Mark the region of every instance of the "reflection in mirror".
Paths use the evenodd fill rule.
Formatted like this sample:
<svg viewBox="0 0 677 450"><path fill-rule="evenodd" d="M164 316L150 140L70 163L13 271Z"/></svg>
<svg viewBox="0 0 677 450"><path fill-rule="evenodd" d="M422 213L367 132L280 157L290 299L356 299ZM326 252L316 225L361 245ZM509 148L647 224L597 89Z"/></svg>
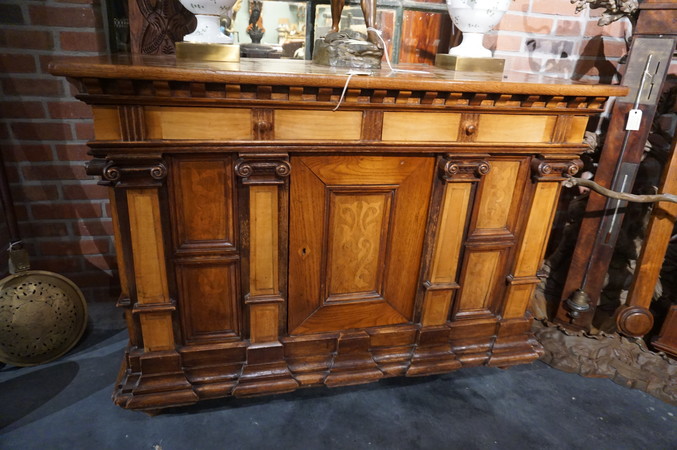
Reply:
<svg viewBox="0 0 677 450"><path fill-rule="evenodd" d="M307 2L283 1L269 1L239 0L234 8L237 12L231 28L236 42L243 44L252 44L261 33L259 52L251 52L252 45L249 48L250 56L261 56L265 54L268 57L304 59L305 55Z"/></svg>

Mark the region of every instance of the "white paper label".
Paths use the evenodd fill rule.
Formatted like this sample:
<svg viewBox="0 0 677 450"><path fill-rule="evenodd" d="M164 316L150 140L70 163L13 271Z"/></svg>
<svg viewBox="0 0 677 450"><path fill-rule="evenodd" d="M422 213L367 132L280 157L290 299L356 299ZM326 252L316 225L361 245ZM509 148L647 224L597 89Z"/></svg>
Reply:
<svg viewBox="0 0 677 450"><path fill-rule="evenodd" d="M629 111L628 118L626 125L626 130L633 131L639 130L642 117L642 111L638 109L633 109Z"/></svg>

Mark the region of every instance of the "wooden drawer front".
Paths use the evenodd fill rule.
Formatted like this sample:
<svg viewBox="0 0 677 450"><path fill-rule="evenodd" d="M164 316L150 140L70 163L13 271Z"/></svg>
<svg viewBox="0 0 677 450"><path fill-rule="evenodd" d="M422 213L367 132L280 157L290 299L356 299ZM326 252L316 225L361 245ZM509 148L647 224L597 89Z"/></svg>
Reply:
<svg viewBox="0 0 677 450"><path fill-rule="evenodd" d="M293 158L290 202L289 327L291 334L310 333L404 323L412 320L433 170L434 158L422 157L311 156Z"/></svg>
<svg viewBox="0 0 677 450"><path fill-rule="evenodd" d="M217 158L179 158L173 161L169 183L172 201L174 224L175 248L177 252L208 250L216 251L234 249L233 190L232 165L230 156Z"/></svg>
<svg viewBox="0 0 677 450"><path fill-rule="evenodd" d="M358 111L335 111L285 110L276 110L274 116L274 139L279 140L359 140L361 136L362 112Z"/></svg>
<svg viewBox="0 0 677 450"><path fill-rule="evenodd" d="M148 139L180 140L248 140L253 138L251 113L250 109L198 107L146 107L145 112Z"/></svg>
<svg viewBox="0 0 677 450"><path fill-rule="evenodd" d="M496 114L483 114L480 117L477 129L477 135L476 142L539 143L547 143L551 141L557 118L553 115L518 115Z"/></svg>
<svg viewBox="0 0 677 450"><path fill-rule="evenodd" d="M383 119L383 128L382 141L388 141L421 142L419 141L438 142L453 141L457 140L459 124L461 119L461 114L438 113L385 112Z"/></svg>

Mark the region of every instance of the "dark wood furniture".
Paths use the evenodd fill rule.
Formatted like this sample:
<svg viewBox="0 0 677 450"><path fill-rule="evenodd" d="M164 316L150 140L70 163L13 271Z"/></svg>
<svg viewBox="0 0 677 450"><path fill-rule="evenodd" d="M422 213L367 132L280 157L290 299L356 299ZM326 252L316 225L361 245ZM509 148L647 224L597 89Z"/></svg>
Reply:
<svg viewBox="0 0 677 450"><path fill-rule="evenodd" d="M119 304L126 311L130 340L114 399L122 407L151 410L206 398L284 392L311 385L339 386L374 381L383 377L428 375L476 365L507 366L534 361L541 351L530 330L531 320L526 310L544 251L563 177L578 171L583 136L589 117L600 113L608 96L625 95L626 88L530 78L516 73L496 82L476 75L470 80L456 80L462 75L417 65L428 74L376 72L373 76L353 77L338 111L334 111L348 76L301 61L250 60L235 64L178 64L171 56L62 61L51 66L52 74L70 77L80 88L79 98L93 106L96 133L88 171L109 185L123 292Z"/></svg>

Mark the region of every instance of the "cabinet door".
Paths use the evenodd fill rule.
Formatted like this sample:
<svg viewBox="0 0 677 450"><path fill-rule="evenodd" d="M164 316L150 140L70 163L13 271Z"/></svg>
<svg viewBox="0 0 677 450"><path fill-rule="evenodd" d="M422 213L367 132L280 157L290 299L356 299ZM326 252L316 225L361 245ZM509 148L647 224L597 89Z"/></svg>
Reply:
<svg viewBox="0 0 677 450"><path fill-rule="evenodd" d="M289 299L288 316L290 334L299 334L386 325L410 322L413 317L418 276L433 175L434 157L316 156L292 157L293 174L291 178L290 215Z"/></svg>

